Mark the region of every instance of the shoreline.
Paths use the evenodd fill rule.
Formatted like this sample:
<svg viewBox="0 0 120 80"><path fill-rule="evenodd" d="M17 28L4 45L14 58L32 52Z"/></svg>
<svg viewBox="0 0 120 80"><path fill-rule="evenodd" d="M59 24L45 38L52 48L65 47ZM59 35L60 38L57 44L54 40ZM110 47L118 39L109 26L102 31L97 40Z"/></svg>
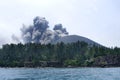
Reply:
<svg viewBox="0 0 120 80"><path fill-rule="evenodd" d="M101 67L95 66L97 67L0 67L1 68L37 68L35 69L44 68L62 68L60 69L65 68L74 68L72 69L77 68L120 68L120 66L115 67L117 66L111 67Z"/></svg>

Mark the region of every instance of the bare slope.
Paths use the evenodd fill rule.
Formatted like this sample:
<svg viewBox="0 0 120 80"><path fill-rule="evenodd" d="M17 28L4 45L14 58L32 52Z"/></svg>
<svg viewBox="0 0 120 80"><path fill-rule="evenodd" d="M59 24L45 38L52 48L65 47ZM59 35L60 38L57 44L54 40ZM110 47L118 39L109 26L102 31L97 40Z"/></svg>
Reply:
<svg viewBox="0 0 120 80"><path fill-rule="evenodd" d="M87 38L81 36L75 35L69 35L64 37L63 37L54 42L55 44L58 43L62 42L66 44L69 43L71 43L79 41L83 41L89 44L90 45L94 45L99 46L101 45Z"/></svg>

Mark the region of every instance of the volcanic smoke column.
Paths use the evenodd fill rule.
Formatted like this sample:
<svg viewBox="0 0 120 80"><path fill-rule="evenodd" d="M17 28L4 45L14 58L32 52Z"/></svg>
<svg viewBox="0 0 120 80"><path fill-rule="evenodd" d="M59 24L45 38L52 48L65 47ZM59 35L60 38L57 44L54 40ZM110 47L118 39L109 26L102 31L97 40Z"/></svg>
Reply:
<svg viewBox="0 0 120 80"><path fill-rule="evenodd" d="M28 27L23 26L23 28L21 30L22 34L22 38L25 44L26 43L38 43L45 44L52 43L59 39L60 38L68 35L68 33L65 28L62 27L62 24L59 24L55 25L53 30L55 31L53 31L48 29L49 28L48 23L48 21L43 17L37 17L39 16L35 17L33 21L33 25L32 25Z"/></svg>

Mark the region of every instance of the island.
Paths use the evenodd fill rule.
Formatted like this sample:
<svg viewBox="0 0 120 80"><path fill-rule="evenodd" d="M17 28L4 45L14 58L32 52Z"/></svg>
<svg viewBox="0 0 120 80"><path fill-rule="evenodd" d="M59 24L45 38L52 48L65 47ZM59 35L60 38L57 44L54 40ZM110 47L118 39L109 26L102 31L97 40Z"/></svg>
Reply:
<svg viewBox="0 0 120 80"><path fill-rule="evenodd" d="M120 65L120 48L114 47L116 48L109 48L102 46L89 45L85 42L81 42L79 41L75 43L71 43L65 44L63 42L55 44L46 44L46 45L35 43L21 44L23 43L15 44L9 44L3 45L3 46L0 50L0 67L119 67Z"/></svg>

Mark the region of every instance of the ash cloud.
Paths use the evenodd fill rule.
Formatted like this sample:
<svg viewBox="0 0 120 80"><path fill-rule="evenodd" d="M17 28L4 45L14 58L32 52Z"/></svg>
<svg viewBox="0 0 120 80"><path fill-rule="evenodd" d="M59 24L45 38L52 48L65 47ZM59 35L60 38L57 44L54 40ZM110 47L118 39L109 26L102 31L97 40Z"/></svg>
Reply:
<svg viewBox="0 0 120 80"><path fill-rule="evenodd" d="M69 35L68 34L68 33L65 28L63 28L62 24L56 24L53 29L54 30L50 30L49 28L49 24L48 26L49 22L43 17L40 17L38 16L34 18L33 21L33 25L31 25L27 27L24 25L23 26L21 29L22 34L21 37L24 43L37 43L46 44L51 43L61 38L62 37ZM17 39L15 37L12 38Z"/></svg>
<svg viewBox="0 0 120 80"><path fill-rule="evenodd" d="M12 39L15 43L19 43L20 41L20 39L16 36L14 34L12 35Z"/></svg>
<svg viewBox="0 0 120 80"><path fill-rule="evenodd" d="M66 34L67 36L68 32L67 33L66 28L63 28L62 24L56 24L53 29L54 30L62 33L59 34Z"/></svg>

